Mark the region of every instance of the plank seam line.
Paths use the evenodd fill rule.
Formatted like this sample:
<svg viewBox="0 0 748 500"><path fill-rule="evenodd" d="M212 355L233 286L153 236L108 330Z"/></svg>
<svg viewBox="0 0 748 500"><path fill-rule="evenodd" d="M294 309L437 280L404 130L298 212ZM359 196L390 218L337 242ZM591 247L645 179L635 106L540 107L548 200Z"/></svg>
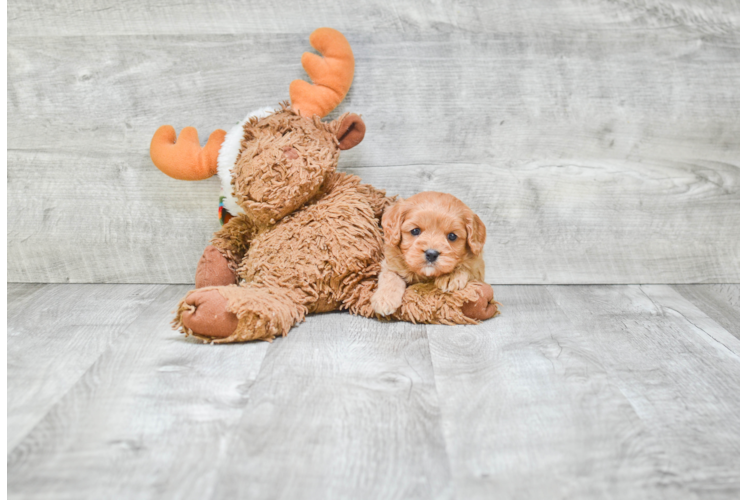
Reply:
<svg viewBox="0 0 748 500"><path fill-rule="evenodd" d="M434 383L434 389L436 394L439 413L439 427L444 444L444 450L446 455L450 476L450 485L454 496L456 487L456 480L454 470L452 455L447 437L447 433L444 424L442 401L442 397L439 390L439 385L437 381L436 372L433 359L431 347L431 334L430 336L431 325L422 325L426 334L426 338L430 364L432 368L432 372Z"/></svg>
<svg viewBox="0 0 748 500"><path fill-rule="evenodd" d="M150 284L155 287L163 285L164 289L154 295L154 297L141 309L141 313L134 316L133 320L116 329L113 329L111 333L110 344L104 349L99 354L72 385L58 397L54 404L50 406L46 413L40 417L28 431L20 438L15 446L7 451L8 459L17 450L36 429L60 404L78 385L81 380L89 373L101 358L115 346L124 341L127 337L126 333L130 328L161 295L169 289L169 285Z"/></svg>
<svg viewBox="0 0 748 500"><path fill-rule="evenodd" d="M692 321L679 311L671 307L657 303L651 298L640 285L639 289L655 307L674 313L714 342L723 348L727 352L730 357L740 360L739 351L737 354L731 349L702 328L692 322ZM682 297L676 290L672 289L673 292L691 305L708 319L714 323L718 327L722 329L728 336L732 337L732 334L725 329L694 304Z"/></svg>

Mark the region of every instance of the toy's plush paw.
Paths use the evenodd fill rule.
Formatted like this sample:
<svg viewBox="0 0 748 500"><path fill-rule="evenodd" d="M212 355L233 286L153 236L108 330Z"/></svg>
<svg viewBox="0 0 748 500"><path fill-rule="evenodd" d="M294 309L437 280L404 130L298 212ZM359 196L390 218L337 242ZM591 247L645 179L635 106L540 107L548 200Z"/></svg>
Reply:
<svg viewBox="0 0 748 500"><path fill-rule="evenodd" d="M195 288L202 288L212 286L225 286L235 284L236 280L234 273L229 267L229 262L214 245L209 245L204 251L197 267L195 279Z"/></svg>
<svg viewBox="0 0 748 500"><path fill-rule="evenodd" d="M482 283L479 288L480 297L476 300L471 302L467 302L462 306L462 310L465 315L470 318L481 321L489 319L493 317L497 314L497 304L493 300L493 289L489 284Z"/></svg>
<svg viewBox="0 0 748 500"><path fill-rule="evenodd" d="M469 275L463 271L459 271L435 278L435 285L444 292L448 293L457 291L465 288L469 280Z"/></svg>
<svg viewBox="0 0 748 500"><path fill-rule="evenodd" d="M219 291L213 289L204 291L198 290L191 293L185 298L185 302L189 309L184 311L181 316L181 320L184 325L195 333L203 336L223 338L228 337L235 331L238 324L238 317L227 310L227 299L223 297Z"/></svg>
<svg viewBox="0 0 748 500"><path fill-rule="evenodd" d="M382 316L388 316L393 314L402 304L402 295L395 293L389 293L379 287L372 297L371 302L374 312Z"/></svg>

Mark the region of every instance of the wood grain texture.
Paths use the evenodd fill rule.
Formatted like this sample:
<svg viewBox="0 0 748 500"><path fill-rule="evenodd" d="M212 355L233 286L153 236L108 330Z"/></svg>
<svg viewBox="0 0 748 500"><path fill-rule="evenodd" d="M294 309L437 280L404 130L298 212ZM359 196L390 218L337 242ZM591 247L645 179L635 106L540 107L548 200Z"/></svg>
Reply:
<svg viewBox="0 0 748 500"><path fill-rule="evenodd" d="M504 304L501 316L475 327L428 326L429 341L457 498L689 498L686 490L669 481L665 471L669 462L664 450L608 372L608 367L590 341L588 332L575 326L544 287L495 287L495 297Z"/></svg>
<svg viewBox="0 0 748 500"><path fill-rule="evenodd" d="M739 487L739 340L669 286L497 286L494 293L504 303L501 316L477 326L449 327L387 323L336 313L314 316L272 344L205 345L170 330L171 311L189 286L10 284L8 322L8 497L13 498L479 498L649 498L706 499L735 498Z"/></svg>
<svg viewBox="0 0 748 500"><path fill-rule="evenodd" d="M681 281L730 281L738 279L736 272L739 267L739 197L739 169L724 164L642 163L620 161L581 161L574 164L536 162L514 165L504 170L485 163L442 166L412 165L405 174L394 168L348 168L374 185L409 196L421 190L445 191L467 201L489 228L484 253L488 283L639 283ZM693 220L704 220L704 226L694 232ZM727 245L715 245L714 241L724 241Z"/></svg>
<svg viewBox="0 0 748 500"><path fill-rule="evenodd" d="M7 401L8 409L8 450L13 449L68 391L108 348L117 343L126 328L154 298L164 291L165 287L156 285L12 285L8 292L8 330L7 353L8 385Z"/></svg>
<svg viewBox="0 0 748 500"><path fill-rule="evenodd" d="M719 324L726 330L739 339L740 335L740 285L734 284L717 284L713 285L674 285L673 288L682 296Z"/></svg>
<svg viewBox="0 0 748 500"><path fill-rule="evenodd" d="M379 498L383 499L452 498L450 468L445 449L425 327L403 323L384 323L339 313L312 317L270 347L256 382L249 390L247 408L231 440L216 483L215 498Z"/></svg>
<svg viewBox="0 0 748 500"><path fill-rule="evenodd" d="M375 166L457 162L598 159L712 160L737 164L739 47L737 34L707 37L677 30L658 33L620 28L586 32L585 36L531 31L517 34L462 33L348 34L357 56L356 76L351 90L336 112L355 111L367 120L367 139L358 147L340 157L353 165ZM155 127L168 122L179 128L192 124L205 139L214 128L232 126L251 110L287 99L289 81L306 76L298 61L307 46L306 33L266 35L10 37L9 46L9 139L9 149L89 151L126 151L134 155L146 154Z"/></svg>
<svg viewBox="0 0 748 500"><path fill-rule="evenodd" d="M592 347L609 373L666 454L667 462L662 472L664 481L700 498L735 498L739 491L739 368L739 341L670 288L666 286L629 286L625 287L549 287L550 293L572 322L588 336Z"/></svg>
<svg viewBox="0 0 748 500"><path fill-rule="evenodd" d="M42 9L33 2L9 4L8 83L8 198L9 280L27 282L122 282L191 283L195 264L215 225L218 182L183 183L162 176L148 160L149 137L159 125L196 126L204 140L214 128L229 128L248 111L286 98L288 82L305 75L298 61L313 25L333 24L347 34L357 56L356 80L340 110L362 113L367 125L367 140L342 156L341 169L360 174L367 181L404 195L427 189L446 190L461 197L489 222L488 280L497 283L713 283L738 281L739 95L738 2L698 3L665 1L495 4L370 2L359 8L326 8L321 4L240 3L155 5L101 1L84 6L70 1Z"/></svg>
<svg viewBox="0 0 748 500"><path fill-rule="evenodd" d="M107 153L70 154L30 153L21 151L8 153L19 161L17 174L9 174L9 217L19 216L29 224L8 224L9 278L19 281L64 282L128 282L193 283L196 265L213 232L220 228L217 216L219 186L217 178L202 182L177 182L146 163L147 152L138 166L129 164L126 155L117 160ZM34 190L34 179L19 173L26 168L32 168L45 180L41 198L23 208L27 193Z"/></svg>
<svg viewBox="0 0 748 500"><path fill-rule="evenodd" d="M391 193L409 196L421 190L447 191L468 202L489 228L485 253L487 280L492 283L584 283L609 282L730 281L738 279L739 170L731 166L704 162L698 165L618 162L579 162L574 165L530 163L503 169L488 164L432 165L411 165L407 167L349 167L344 169ZM66 193L64 199L50 191L41 203L22 211L28 178L11 176L8 184L20 189L9 189L9 220L22 219L26 224L9 223L9 275L20 281L63 281L194 282L195 266L217 225L216 209L217 178L201 183L182 183L168 178L143 161L143 168L131 168L122 158L121 169L97 169L102 155L90 155L86 158L41 153L11 152L8 156L26 168L35 168L52 185ZM133 189L129 192L112 192L111 186L124 178ZM700 230L694 231L693 220L700 220ZM88 167L75 171L71 164ZM75 173L60 167L60 161Z"/></svg>
<svg viewBox="0 0 748 500"><path fill-rule="evenodd" d="M211 494L215 481L215 466L230 440L231 432L247 403L246 393L256 376L267 347L266 343L225 346L213 346L191 341L170 330L171 311L189 287L172 285L161 292L149 305L131 316L133 320L120 335L119 342L105 351L86 371L78 371L78 382L68 390L57 385L57 401L46 406L46 414L17 445L9 446L8 467L8 491L11 498L39 498L206 498ZM9 385L18 392L29 386L26 375L36 368L36 380L43 379L48 386L59 373L70 374L80 362L73 353L59 350L55 373L43 371L44 361L37 358L28 360L28 369L22 372L17 363L9 364ZM79 302L90 309L98 307L98 314L111 314L116 310L90 294ZM100 332L89 329L85 339L94 344ZM27 337L43 339L45 332L28 332ZM71 317L79 321L86 315L77 309ZM17 342L11 337L10 346L16 347ZM10 415L21 418L14 408ZM28 348L28 359L34 352Z"/></svg>
<svg viewBox="0 0 748 500"><path fill-rule="evenodd" d="M41 0L11 1L8 6L9 34L37 36L40 32L56 35L103 34L129 34L284 33L293 32L308 33L320 26L345 27L352 32L411 31L433 33L460 31L504 32L532 28L551 31L604 27L680 28L708 33L736 32L739 28L738 0L702 1L694 0L649 0L602 2L555 2L548 0L516 3L508 2L426 1L422 0L394 3L381 1L349 2L343 5L333 4L323 0L258 1L248 5L238 0L228 0L218 3L200 0L188 0L178 3L147 3L140 1L93 0L83 5L73 0L66 0L49 4Z"/></svg>

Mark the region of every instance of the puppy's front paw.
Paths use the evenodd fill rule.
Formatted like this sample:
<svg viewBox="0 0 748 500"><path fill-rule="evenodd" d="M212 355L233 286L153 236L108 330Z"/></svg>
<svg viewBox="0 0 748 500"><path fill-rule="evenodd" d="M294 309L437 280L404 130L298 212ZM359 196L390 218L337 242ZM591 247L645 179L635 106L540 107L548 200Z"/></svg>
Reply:
<svg viewBox="0 0 748 500"><path fill-rule="evenodd" d="M454 292L465 288L469 280L468 274L464 272L457 272L442 276L435 279L435 285L444 292Z"/></svg>
<svg viewBox="0 0 748 500"><path fill-rule="evenodd" d="M402 295L393 294L384 292L382 289L378 289L372 297L371 301L374 312L383 316L388 316L393 314L402 305Z"/></svg>

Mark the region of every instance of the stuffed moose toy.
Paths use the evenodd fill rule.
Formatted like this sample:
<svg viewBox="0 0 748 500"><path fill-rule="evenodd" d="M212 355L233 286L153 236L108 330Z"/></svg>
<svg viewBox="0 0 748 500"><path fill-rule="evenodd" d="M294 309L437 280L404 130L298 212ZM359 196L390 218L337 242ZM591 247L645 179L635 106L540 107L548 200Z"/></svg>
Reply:
<svg viewBox="0 0 748 500"><path fill-rule="evenodd" d="M172 126L162 126L153 136L150 152L154 164L167 175L180 180L200 180L219 174L222 187L220 214L222 226L203 253L196 270L195 286L178 305L174 327L205 341L220 343L261 339L271 341L275 336L284 335L307 314L345 309L365 317L375 317L370 300L376 288L383 254L382 212L394 200L352 175L336 172L340 151L352 148L364 140L365 126L359 115L347 113L328 123L321 120L343 100L353 80L354 56L344 35L328 27L313 31L309 42L323 57L305 52L301 62L314 85L298 79L290 84L290 104L284 102L277 111L267 108L252 113L227 133L215 130L201 148L195 128L184 128L178 138ZM422 323L472 324L497 314L491 289L486 283L473 282L459 292L445 293L427 282L407 288L401 306L390 318Z"/></svg>

